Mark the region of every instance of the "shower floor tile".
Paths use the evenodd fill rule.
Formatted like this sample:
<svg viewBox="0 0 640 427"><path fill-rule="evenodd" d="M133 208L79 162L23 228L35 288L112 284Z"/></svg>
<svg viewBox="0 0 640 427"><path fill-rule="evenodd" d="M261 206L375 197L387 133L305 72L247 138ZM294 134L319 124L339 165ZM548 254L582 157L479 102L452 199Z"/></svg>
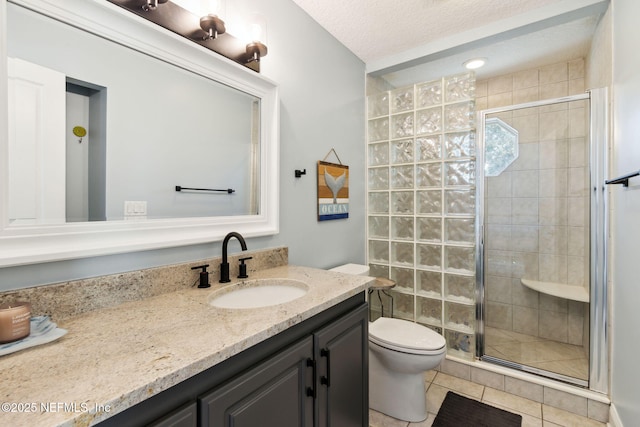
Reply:
<svg viewBox="0 0 640 427"><path fill-rule="evenodd" d="M585 349L581 346L562 343L542 338L489 327L485 329L485 354L498 358L584 380L588 380L588 361Z"/></svg>

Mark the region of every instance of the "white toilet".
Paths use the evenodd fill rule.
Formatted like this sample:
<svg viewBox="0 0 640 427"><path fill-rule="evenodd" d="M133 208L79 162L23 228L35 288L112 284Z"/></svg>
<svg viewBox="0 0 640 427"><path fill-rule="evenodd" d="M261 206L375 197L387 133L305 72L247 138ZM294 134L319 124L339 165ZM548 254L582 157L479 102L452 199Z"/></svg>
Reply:
<svg viewBox="0 0 640 427"><path fill-rule="evenodd" d="M398 419L413 422L419 422L427 418L426 400L423 373L438 366L444 358L446 351L446 343L444 337L424 326L405 320L381 317L369 324L369 404L370 408ZM369 267L364 265L346 264L330 270L350 274L368 275Z"/></svg>

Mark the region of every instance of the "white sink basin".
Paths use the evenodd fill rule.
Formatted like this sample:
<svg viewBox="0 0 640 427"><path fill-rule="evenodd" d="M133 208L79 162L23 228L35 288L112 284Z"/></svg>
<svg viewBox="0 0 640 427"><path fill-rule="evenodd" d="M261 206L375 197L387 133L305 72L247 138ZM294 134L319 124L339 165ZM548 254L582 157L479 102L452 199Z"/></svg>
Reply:
<svg viewBox="0 0 640 427"><path fill-rule="evenodd" d="M285 303L301 297L307 293L309 289L307 284L301 281L290 279L254 279L241 282L237 284L226 287L215 292L210 295L208 300L210 305L220 308L233 309L243 309L265 307Z"/></svg>

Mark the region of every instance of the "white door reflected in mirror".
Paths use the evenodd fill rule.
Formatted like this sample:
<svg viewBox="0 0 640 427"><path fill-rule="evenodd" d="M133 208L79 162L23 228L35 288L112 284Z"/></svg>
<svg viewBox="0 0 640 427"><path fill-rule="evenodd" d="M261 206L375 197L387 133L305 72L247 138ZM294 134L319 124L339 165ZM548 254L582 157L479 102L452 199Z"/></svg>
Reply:
<svg viewBox="0 0 640 427"><path fill-rule="evenodd" d="M65 116L65 76L61 73L20 59L8 58L9 118L8 122L9 138L8 148L10 161L8 170L9 220L12 225L30 225L46 223L65 223L65 143L64 134Z"/></svg>

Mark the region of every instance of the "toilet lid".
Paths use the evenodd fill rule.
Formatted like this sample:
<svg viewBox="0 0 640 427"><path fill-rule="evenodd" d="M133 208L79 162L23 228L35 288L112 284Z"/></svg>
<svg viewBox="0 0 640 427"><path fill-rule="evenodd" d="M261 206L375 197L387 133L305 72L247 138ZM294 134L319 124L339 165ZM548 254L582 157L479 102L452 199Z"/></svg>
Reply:
<svg viewBox="0 0 640 427"><path fill-rule="evenodd" d="M444 348L446 343L445 338L436 332L424 326L409 321L398 319L381 317L369 324L369 337L372 342L391 349L408 352L413 351L421 352L439 350Z"/></svg>

